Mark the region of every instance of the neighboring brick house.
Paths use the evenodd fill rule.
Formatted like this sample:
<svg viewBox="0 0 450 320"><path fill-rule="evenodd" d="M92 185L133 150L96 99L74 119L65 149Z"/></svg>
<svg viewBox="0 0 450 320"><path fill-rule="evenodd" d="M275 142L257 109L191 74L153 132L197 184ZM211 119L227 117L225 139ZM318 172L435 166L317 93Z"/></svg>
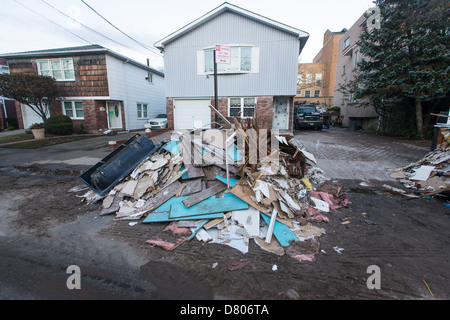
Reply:
<svg viewBox="0 0 450 320"><path fill-rule="evenodd" d="M218 64L218 109L221 114L231 118L241 111L241 117L252 117L254 113L260 124L265 123L268 128L275 128L283 130L292 130L293 101L296 93L296 86L298 58L309 36L307 32L302 31L225 2L219 6L155 44L164 54L168 122L170 128L181 129L193 129L195 121L201 121L204 128L209 128L215 120L215 115L208 106L215 103L214 93L213 54L216 45L231 47L231 64Z"/></svg>
<svg viewBox="0 0 450 320"><path fill-rule="evenodd" d="M160 113L165 113L164 74L159 71L125 57L99 45L90 45L86 46L5 54L0 56L9 62L10 73L32 73L51 76L55 79L63 96L50 104L50 116L60 114L68 115L73 119L76 129L82 124L86 130L91 132L110 129L117 130L126 130L143 129L145 124L150 117ZM19 127L26 128L37 122L42 122L41 118L28 107L16 103Z"/></svg>
<svg viewBox="0 0 450 320"><path fill-rule="evenodd" d="M334 104L341 107L342 123L343 127L349 127L353 128L360 127L364 129L376 129L379 117L373 106L362 102L355 99L352 94L348 95L342 93L339 89L341 84L345 85L346 82L354 79L358 69L358 64L363 58L357 43L362 33L366 27L367 18L363 14L344 35L340 38L338 55L335 88L335 102Z"/></svg>
<svg viewBox="0 0 450 320"><path fill-rule="evenodd" d="M339 45L339 41L347 30L345 29L339 32L333 32L328 30L324 33L323 40L323 46L311 63L299 63L299 69L297 95L295 98L296 105L301 104L313 104L324 107L332 107L334 104L334 98L335 82Z"/></svg>

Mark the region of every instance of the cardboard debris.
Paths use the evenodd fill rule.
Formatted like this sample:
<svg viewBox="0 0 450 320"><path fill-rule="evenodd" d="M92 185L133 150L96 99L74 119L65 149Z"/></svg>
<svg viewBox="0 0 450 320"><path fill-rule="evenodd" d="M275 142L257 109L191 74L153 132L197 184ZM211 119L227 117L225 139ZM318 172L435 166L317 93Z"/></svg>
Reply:
<svg viewBox="0 0 450 320"><path fill-rule="evenodd" d="M270 130L258 126L253 118L239 121L236 117L228 120L226 128L233 128L232 134L223 130L217 130L224 139L223 143L209 136L203 139L177 133L172 136L172 140L163 142L161 146L137 165L106 194L100 196L88 191L83 196L88 203L102 200L101 215L111 214L115 220L142 220L141 224L160 223L168 225L162 232L149 237L148 244L168 250L173 250L194 238L205 243L215 243L227 245L245 254L249 249L251 239L262 249L277 255L287 254L298 261L314 261L314 257L319 251L318 238L325 233L325 229L315 225L328 222L335 210L348 206L349 202L340 185L336 182L330 183L319 167L313 154L304 149L292 136L282 135L277 132L272 135ZM433 187L440 186L441 182L435 179L428 184ZM74 187L70 192L85 191ZM240 264L233 267L232 271L241 268ZM265 157L260 155L261 150L265 151ZM443 165L433 164L437 169ZM272 144L272 139L279 143ZM262 139L267 137L267 143Z"/></svg>

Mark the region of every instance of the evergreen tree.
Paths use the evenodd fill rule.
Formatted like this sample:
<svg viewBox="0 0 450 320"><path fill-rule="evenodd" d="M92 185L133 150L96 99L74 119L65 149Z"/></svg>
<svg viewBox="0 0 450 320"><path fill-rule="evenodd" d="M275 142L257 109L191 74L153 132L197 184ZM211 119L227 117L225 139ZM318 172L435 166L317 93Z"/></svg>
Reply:
<svg viewBox="0 0 450 320"><path fill-rule="evenodd" d="M367 28L358 41L361 53L366 57L359 63L359 74L351 84L351 91L359 98L366 98L372 101L406 100L415 101L410 107L410 111L415 113L417 132L420 138L424 138L423 111L423 103L438 100L449 101L443 98L449 95L450 83L449 75L450 67L449 45L450 35L449 12L449 0L377 0L376 4L381 17L379 26L374 28Z"/></svg>

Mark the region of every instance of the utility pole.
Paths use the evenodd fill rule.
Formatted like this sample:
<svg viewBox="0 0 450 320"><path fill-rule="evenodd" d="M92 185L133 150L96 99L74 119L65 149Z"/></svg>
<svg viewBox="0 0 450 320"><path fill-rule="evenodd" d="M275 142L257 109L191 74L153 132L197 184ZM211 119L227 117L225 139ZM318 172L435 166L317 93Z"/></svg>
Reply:
<svg viewBox="0 0 450 320"><path fill-rule="evenodd" d="M217 77L217 68L216 55L216 51L215 48L213 54L214 72L214 91L215 99L214 106L217 111L218 109L218 94Z"/></svg>

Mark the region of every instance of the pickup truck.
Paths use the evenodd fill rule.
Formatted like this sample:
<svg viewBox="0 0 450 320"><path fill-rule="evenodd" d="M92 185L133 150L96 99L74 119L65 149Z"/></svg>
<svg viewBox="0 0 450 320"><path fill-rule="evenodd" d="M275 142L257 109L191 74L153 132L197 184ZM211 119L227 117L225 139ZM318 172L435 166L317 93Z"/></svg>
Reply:
<svg viewBox="0 0 450 320"><path fill-rule="evenodd" d="M318 111L315 107L299 107L295 110L294 119L295 129L306 128L313 128L317 130L322 129L322 127L324 120L323 114Z"/></svg>

